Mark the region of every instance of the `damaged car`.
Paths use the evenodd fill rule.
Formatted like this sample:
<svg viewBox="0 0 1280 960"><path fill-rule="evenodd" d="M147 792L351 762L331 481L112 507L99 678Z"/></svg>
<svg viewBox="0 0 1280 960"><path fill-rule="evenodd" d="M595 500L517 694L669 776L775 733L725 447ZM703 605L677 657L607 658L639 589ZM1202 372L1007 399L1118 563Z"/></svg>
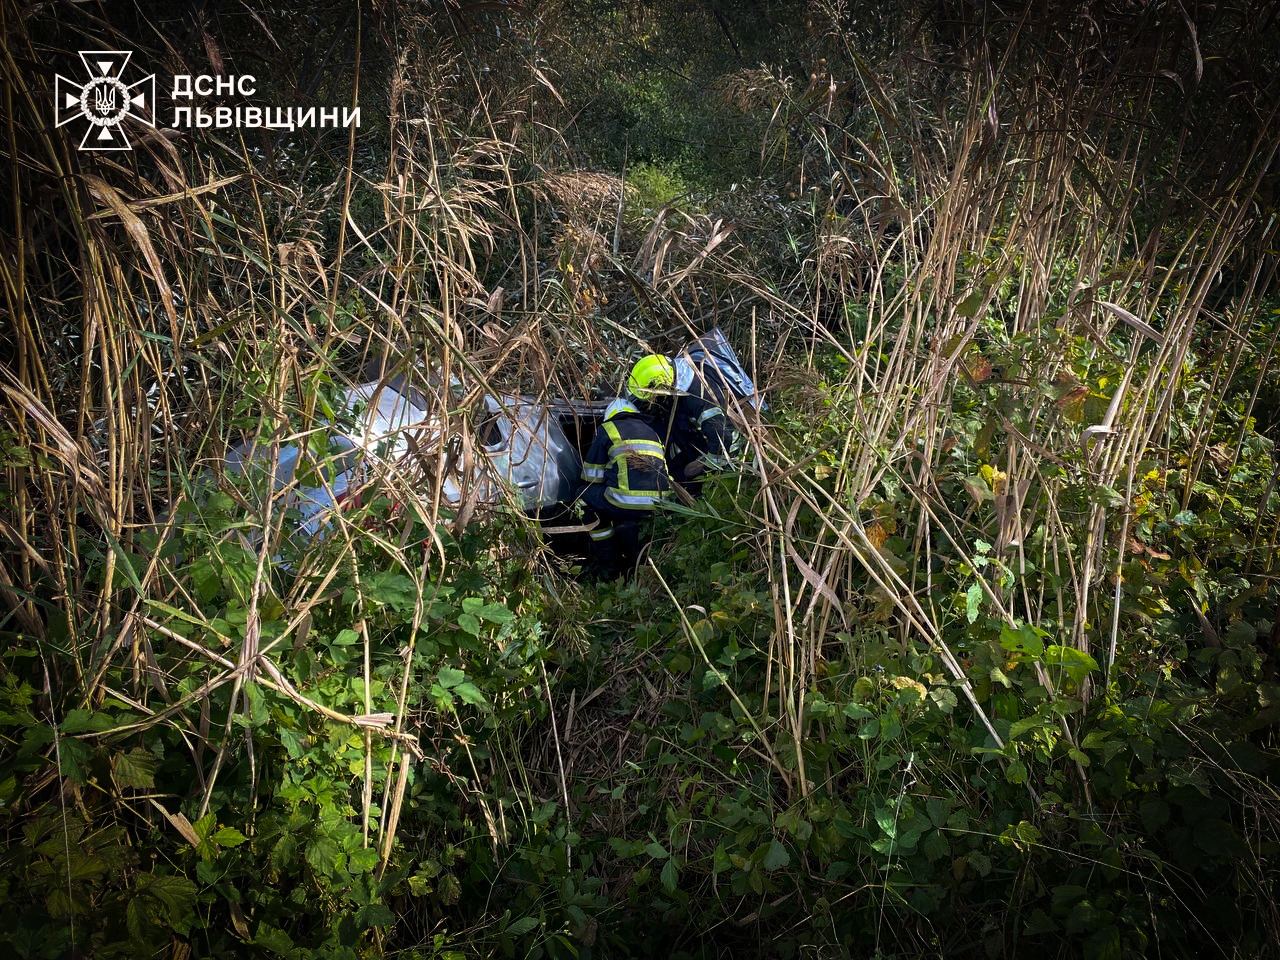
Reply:
<svg viewBox="0 0 1280 960"><path fill-rule="evenodd" d="M359 500L365 491L399 471L412 470L416 454L450 444L438 482L439 499L448 504L513 502L530 515L552 524L564 522L581 488L582 459L611 399L542 398L520 394L485 394L473 416L474 448L458 450L459 435L448 436L427 400L401 376L359 383L341 392L332 418L320 422L304 443L259 438L231 447L223 464L228 475L247 479L250 489L270 493L289 513L293 534L305 542L325 536L337 511ZM689 343L673 357L678 383L712 367L743 406L762 411L765 405L753 381L719 327Z"/></svg>

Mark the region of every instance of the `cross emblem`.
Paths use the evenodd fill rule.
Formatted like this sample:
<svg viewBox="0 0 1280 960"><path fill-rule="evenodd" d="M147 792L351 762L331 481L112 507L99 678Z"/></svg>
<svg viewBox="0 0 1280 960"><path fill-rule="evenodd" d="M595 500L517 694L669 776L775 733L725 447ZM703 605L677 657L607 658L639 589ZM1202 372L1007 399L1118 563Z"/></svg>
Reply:
<svg viewBox="0 0 1280 960"><path fill-rule="evenodd" d="M80 56L89 79L82 84L60 75L55 78L56 127L61 127L79 119L87 120L88 126L78 149L87 151L130 150L131 144L121 122L128 116L154 128L155 92L155 75L149 75L128 86L121 80L132 54L127 51L80 51Z"/></svg>

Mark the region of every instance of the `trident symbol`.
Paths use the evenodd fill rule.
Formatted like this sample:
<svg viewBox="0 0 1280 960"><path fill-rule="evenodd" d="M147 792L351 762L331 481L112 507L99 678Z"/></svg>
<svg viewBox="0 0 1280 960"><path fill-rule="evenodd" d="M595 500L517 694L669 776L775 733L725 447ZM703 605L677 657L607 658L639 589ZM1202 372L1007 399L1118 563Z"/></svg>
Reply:
<svg viewBox="0 0 1280 960"><path fill-rule="evenodd" d="M116 91L112 88L105 89L99 88L94 91L94 105L99 114L105 116L115 111Z"/></svg>

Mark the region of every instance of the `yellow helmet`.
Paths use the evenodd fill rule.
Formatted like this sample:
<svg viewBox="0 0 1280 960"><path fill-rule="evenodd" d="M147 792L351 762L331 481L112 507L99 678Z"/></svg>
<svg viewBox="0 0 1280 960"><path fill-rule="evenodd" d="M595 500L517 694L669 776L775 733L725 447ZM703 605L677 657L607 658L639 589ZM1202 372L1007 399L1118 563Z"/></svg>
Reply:
<svg viewBox="0 0 1280 960"><path fill-rule="evenodd" d="M665 355L649 355L640 359L634 366L628 379L627 389L634 397L642 401L648 401L660 395L674 393L675 373L672 363Z"/></svg>

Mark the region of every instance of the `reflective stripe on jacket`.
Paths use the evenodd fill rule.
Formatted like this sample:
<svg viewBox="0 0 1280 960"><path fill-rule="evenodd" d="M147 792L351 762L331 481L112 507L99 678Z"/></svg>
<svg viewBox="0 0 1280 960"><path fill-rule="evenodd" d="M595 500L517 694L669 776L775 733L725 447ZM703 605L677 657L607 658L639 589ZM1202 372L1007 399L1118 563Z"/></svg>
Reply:
<svg viewBox="0 0 1280 960"><path fill-rule="evenodd" d="M632 414L617 414L602 425L592 442L583 465L582 478L589 483L603 483L605 500L612 505L626 510L653 510L658 502L671 496L671 486L663 446L656 432L644 417Z"/></svg>

